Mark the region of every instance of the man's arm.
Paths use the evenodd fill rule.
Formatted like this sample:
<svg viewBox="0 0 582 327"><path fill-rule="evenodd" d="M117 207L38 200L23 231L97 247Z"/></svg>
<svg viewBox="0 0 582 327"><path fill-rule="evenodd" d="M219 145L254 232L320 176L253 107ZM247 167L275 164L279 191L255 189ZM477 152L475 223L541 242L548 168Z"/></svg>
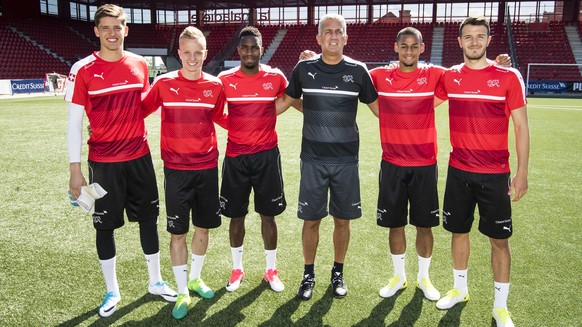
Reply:
<svg viewBox="0 0 582 327"><path fill-rule="evenodd" d="M276 114L279 115L286 111L290 106L291 106L295 107L298 111L302 112L303 111L302 104L302 100L293 98L284 93L282 97L276 99L275 103L276 105Z"/></svg>
<svg viewBox="0 0 582 327"><path fill-rule="evenodd" d="M70 165L70 177L69 186L71 195L76 199L80 196L82 186L87 185L87 183L82 173L80 161L82 141L82 125L84 110L85 107L71 103L69 104L68 119L67 142Z"/></svg>
<svg viewBox="0 0 582 327"><path fill-rule="evenodd" d="M511 181L509 195L513 194L513 201L517 201L527 193L528 189L528 179L527 181L529 159L530 143L530 137L526 107L524 106L511 111L511 115L514 127L518 168L517 169L516 174Z"/></svg>
<svg viewBox="0 0 582 327"><path fill-rule="evenodd" d="M374 102L367 104L370 109L375 116L378 117L379 117L379 106L377 98Z"/></svg>

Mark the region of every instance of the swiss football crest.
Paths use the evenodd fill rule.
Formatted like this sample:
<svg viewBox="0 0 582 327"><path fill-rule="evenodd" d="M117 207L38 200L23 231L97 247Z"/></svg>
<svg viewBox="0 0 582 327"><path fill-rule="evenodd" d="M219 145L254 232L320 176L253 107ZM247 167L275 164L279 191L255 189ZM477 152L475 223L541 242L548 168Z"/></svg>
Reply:
<svg viewBox="0 0 582 327"><path fill-rule="evenodd" d="M72 73L70 73L68 77L68 80L71 82L75 82L76 75Z"/></svg>
<svg viewBox="0 0 582 327"><path fill-rule="evenodd" d="M213 95L212 90L204 90L203 93L204 97L213 97Z"/></svg>
<svg viewBox="0 0 582 327"><path fill-rule="evenodd" d="M417 84L420 85L424 85L428 84L427 79L426 77L421 77L423 78L418 78L417 80Z"/></svg>
<svg viewBox="0 0 582 327"><path fill-rule="evenodd" d="M133 76L137 76L139 73L139 69L135 67L133 67L130 71L130 72Z"/></svg>
<svg viewBox="0 0 582 327"><path fill-rule="evenodd" d="M263 89L266 90L273 89L273 84L270 82L266 83L263 84Z"/></svg>
<svg viewBox="0 0 582 327"><path fill-rule="evenodd" d="M343 81L347 83L348 82L354 83L352 82L354 82L353 75L344 75L343 77Z"/></svg>
<svg viewBox="0 0 582 327"><path fill-rule="evenodd" d="M487 82L487 86L490 87L500 87L500 83L499 80L495 79L496 80L488 80Z"/></svg>

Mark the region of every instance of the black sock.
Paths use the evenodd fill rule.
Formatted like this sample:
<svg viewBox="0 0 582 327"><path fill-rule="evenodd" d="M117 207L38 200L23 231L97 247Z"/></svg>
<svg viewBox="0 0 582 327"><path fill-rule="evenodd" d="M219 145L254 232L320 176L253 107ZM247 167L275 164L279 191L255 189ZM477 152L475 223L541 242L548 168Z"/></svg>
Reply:
<svg viewBox="0 0 582 327"><path fill-rule="evenodd" d="M339 263L334 261L334 265L332 269L332 273L336 272L343 273L343 263Z"/></svg>
<svg viewBox="0 0 582 327"><path fill-rule="evenodd" d="M316 275L314 273L314 264L312 264L306 265L308 264L304 265L304 275L308 275L312 276Z"/></svg>

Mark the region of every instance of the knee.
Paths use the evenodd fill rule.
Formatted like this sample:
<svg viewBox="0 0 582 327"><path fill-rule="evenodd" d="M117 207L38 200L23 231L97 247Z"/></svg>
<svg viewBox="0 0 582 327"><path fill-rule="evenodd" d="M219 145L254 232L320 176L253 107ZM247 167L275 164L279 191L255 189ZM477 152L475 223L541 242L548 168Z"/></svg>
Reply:
<svg viewBox="0 0 582 327"><path fill-rule="evenodd" d="M179 242L184 242L187 234L171 234L171 239L170 239L172 243Z"/></svg>
<svg viewBox="0 0 582 327"><path fill-rule="evenodd" d="M422 237L423 236L427 237L432 236L432 228L428 227L416 227L417 233L417 235Z"/></svg>
<svg viewBox="0 0 582 327"><path fill-rule="evenodd" d="M209 229L205 228L196 227L194 233L198 236L207 237L209 234Z"/></svg>
<svg viewBox="0 0 582 327"><path fill-rule="evenodd" d="M504 251L509 250L509 240L507 239L496 239L490 238L492 247L493 250L497 250Z"/></svg>

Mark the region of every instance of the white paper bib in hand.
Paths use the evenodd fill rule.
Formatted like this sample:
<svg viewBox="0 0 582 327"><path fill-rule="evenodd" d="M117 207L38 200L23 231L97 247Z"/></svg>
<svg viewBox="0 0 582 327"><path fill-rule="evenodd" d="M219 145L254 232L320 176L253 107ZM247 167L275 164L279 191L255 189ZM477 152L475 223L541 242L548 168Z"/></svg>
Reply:
<svg viewBox="0 0 582 327"><path fill-rule="evenodd" d="M95 200L100 199L108 193L97 183L93 183L87 186L82 186L80 195L77 199L78 205L87 213L91 212L94 206Z"/></svg>

